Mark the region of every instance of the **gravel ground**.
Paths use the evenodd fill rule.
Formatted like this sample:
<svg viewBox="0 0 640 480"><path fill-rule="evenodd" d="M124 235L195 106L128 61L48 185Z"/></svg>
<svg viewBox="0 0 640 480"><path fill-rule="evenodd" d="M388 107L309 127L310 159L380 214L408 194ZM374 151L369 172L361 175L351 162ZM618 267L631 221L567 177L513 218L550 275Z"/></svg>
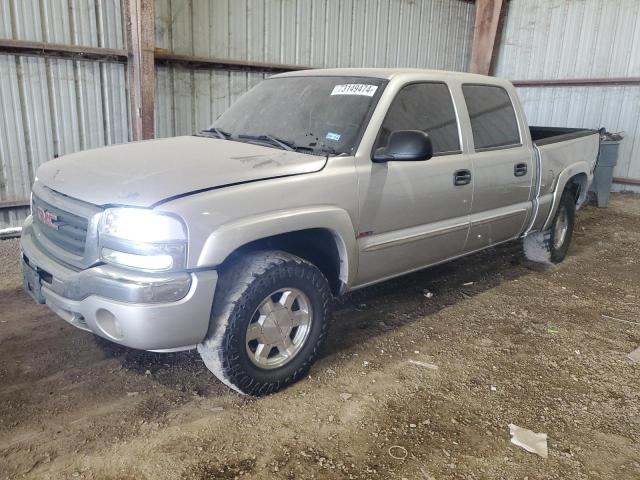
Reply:
<svg viewBox="0 0 640 480"><path fill-rule="evenodd" d="M640 369L626 355L640 345L640 196L614 195L610 209L584 208L580 213L570 256L561 266L544 270L524 262L519 245L505 246L354 293L338 302L326 351L305 380L282 392L260 400L237 395L212 378L195 353L160 355L123 349L70 326L21 292L17 241L0 241L0 478L185 479L279 478L358 479L541 479L640 479ZM549 459L541 458L509 443L509 422L549 436ZM436 364L436 370L413 365L410 360Z"/></svg>

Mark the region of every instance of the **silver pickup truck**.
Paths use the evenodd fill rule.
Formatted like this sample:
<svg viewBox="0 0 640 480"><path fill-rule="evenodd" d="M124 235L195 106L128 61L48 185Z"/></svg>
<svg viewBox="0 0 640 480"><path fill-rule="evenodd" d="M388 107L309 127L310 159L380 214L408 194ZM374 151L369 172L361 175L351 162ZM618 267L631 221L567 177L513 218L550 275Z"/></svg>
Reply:
<svg viewBox="0 0 640 480"><path fill-rule="evenodd" d="M272 393L302 378L316 359L326 334L332 297L505 242L523 238L525 254L535 261L558 263L565 257L572 235L576 208L584 201L599 152L599 135L595 130L529 128L514 88L508 81L472 74L406 69L331 69L303 71L272 76L251 90L209 127L197 135L133 143L66 155L40 166L33 187L31 213L24 226L21 242L25 290L72 325L128 347L165 352L197 348L208 368L224 383L240 392L257 395Z"/></svg>

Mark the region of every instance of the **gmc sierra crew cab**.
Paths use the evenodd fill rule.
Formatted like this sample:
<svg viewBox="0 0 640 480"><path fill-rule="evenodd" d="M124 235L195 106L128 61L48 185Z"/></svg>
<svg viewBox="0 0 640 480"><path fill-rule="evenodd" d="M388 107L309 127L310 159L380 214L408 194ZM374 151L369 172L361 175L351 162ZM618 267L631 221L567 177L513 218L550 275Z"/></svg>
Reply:
<svg viewBox="0 0 640 480"><path fill-rule="evenodd" d="M470 74L412 69L330 69L291 72L270 77L244 95L208 128L196 135L131 143L67 155L41 165L33 186L31 213L24 226L21 243L25 291L74 326L131 348L167 352L197 348L208 368L224 383L242 393L258 395L272 393L302 378L313 363L326 336L331 297L509 241L522 239L526 255L535 261L557 263L564 259L572 236L576 208L585 200L599 151L599 134L592 130L528 127L514 87L506 80Z"/></svg>

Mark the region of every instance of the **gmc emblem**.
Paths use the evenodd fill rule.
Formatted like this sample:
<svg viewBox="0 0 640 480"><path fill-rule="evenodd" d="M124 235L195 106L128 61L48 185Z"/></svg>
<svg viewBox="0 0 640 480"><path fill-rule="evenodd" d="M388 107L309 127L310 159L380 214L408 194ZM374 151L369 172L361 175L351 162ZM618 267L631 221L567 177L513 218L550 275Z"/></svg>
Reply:
<svg viewBox="0 0 640 480"><path fill-rule="evenodd" d="M50 228L57 230L58 226L54 223L57 219L57 215L54 214L46 210L41 207L37 207L37 216L40 221L45 225Z"/></svg>

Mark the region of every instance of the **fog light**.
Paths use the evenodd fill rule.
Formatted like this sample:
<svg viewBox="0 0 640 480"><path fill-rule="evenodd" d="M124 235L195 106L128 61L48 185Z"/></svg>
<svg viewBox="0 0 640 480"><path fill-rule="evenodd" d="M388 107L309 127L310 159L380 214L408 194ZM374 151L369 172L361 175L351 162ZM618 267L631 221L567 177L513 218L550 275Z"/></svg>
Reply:
<svg viewBox="0 0 640 480"><path fill-rule="evenodd" d="M123 335L120 323L117 319L114 314L109 311L105 309L100 309L96 311L96 321L101 330L110 337L117 340L121 340L123 337Z"/></svg>
<svg viewBox="0 0 640 480"><path fill-rule="evenodd" d="M172 256L164 254L148 255L140 255L122 252L106 248L102 248L102 259L107 262L144 270L162 271L171 269L173 265L173 260Z"/></svg>

